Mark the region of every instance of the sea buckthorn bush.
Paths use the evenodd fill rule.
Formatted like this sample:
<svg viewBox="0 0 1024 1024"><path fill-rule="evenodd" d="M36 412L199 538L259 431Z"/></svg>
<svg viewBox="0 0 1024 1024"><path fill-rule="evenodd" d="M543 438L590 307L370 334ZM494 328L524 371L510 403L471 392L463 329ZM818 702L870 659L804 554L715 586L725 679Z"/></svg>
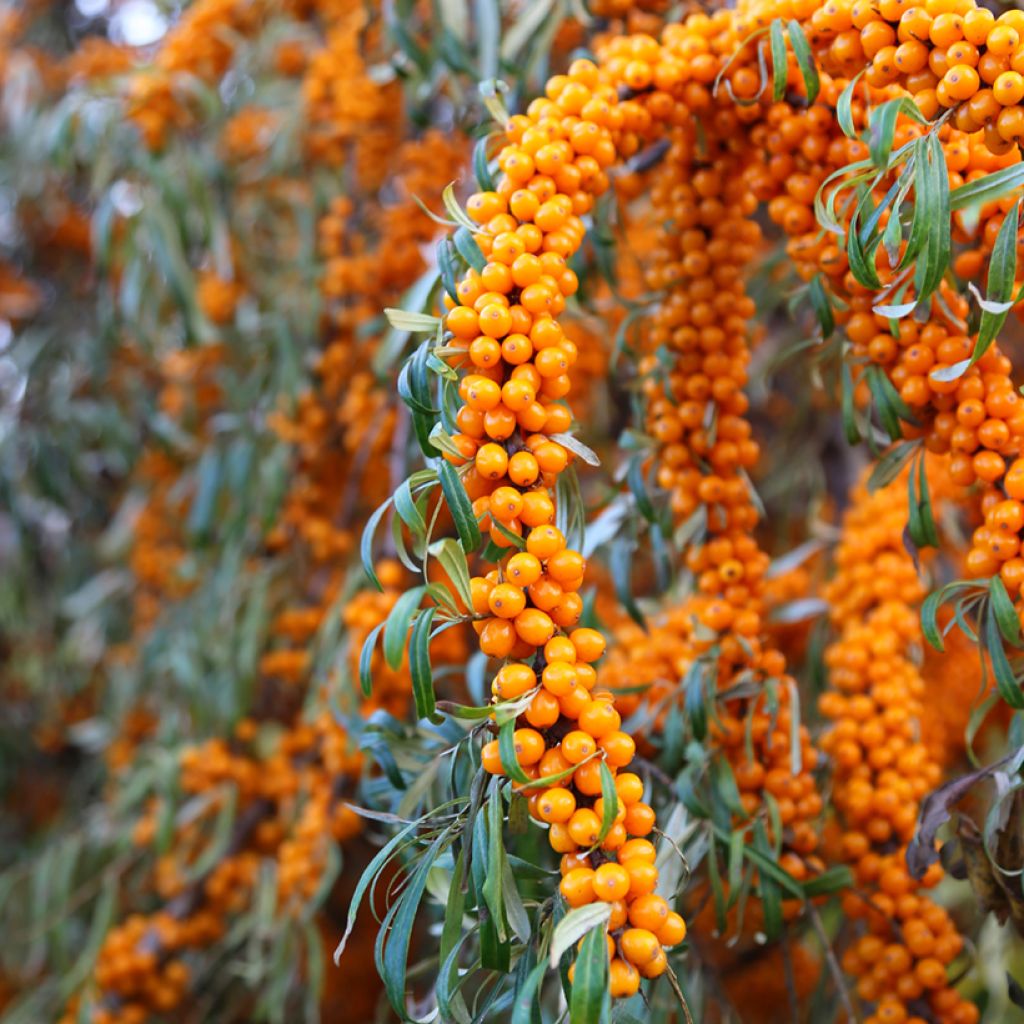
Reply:
<svg viewBox="0 0 1024 1024"><path fill-rule="evenodd" d="M196 0L173 9L140 3L0 6L0 690L0 818L1 1024L436 1020L446 1022L1002 1024L1023 1006L1019 963L1024 683L1024 404L1021 378L1024 13L968 0L744 0L728 6L635 2Z"/></svg>

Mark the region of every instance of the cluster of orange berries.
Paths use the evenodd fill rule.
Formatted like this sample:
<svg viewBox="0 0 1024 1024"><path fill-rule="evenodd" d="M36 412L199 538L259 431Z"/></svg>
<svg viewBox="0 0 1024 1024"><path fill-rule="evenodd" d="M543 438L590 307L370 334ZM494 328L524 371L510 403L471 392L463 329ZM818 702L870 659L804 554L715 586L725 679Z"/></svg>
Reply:
<svg viewBox="0 0 1024 1024"><path fill-rule="evenodd" d="M866 84L879 89L896 83L910 94L923 115L931 120L944 110L955 109L954 123L962 132L983 132L984 144L995 154L1004 154L1016 146L1024 135L1024 12L1012 10L996 14L972 0L926 0L918 5L907 0L882 0L876 6L861 0L837 0L820 6L816 4L808 23L808 39L821 53L825 68L847 79L864 67Z"/></svg>
<svg viewBox="0 0 1024 1024"><path fill-rule="evenodd" d="M913 1008L922 1001L942 1024L975 1024L979 1010L949 986L946 968L961 950L963 941L946 911L923 894L941 879L942 869L935 863L919 882L909 874L904 852L915 831L920 802L940 781L941 768L921 734L926 685L913 653L922 640L916 608L925 592L902 538L907 520L905 476L871 494L863 483L855 489L836 554L837 573L824 591L838 637L825 652L830 687L820 698L820 710L833 724L821 742L834 767L833 801L840 820L830 839L839 857L851 864L859 891L844 894L843 907L849 919L865 921L866 931L850 945L843 959L844 970L855 978L858 997L875 1005L870 1024L898 1021L917 1024L924 1018ZM934 500L941 502L958 494L938 459L931 458L928 469Z"/></svg>
<svg viewBox="0 0 1024 1024"><path fill-rule="evenodd" d="M474 622L484 654L505 661L492 680L495 700L525 702L512 738L519 770L537 786L523 785L532 816L547 825L549 842L563 857L562 895L572 907L601 899L613 905L608 927L612 994L625 997L637 992L641 976L656 977L668 966L663 947L683 941L685 924L654 891L658 879L653 846L644 839L655 825L640 776L622 771L634 759L635 743L625 731L612 694L597 690L594 663L604 654L605 640L596 630L578 627L585 562L554 524L556 481L572 460L571 449L554 438L572 428L571 411L562 401L572 389L570 371L579 354L557 319L579 284L567 263L583 239L583 217L609 183L604 170L614 161L628 117L614 90L591 61L579 60L548 83L546 96L509 121L506 144L497 158L503 175L495 190L470 196L466 207L481 229L474 237L487 262L479 272L471 269L459 282L445 319L451 364L467 369L460 381L455 453L444 456L459 467L478 522L502 555L498 568L471 581ZM617 805L604 835L603 770L615 779ZM505 774L497 739L482 747L482 767L495 775Z"/></svg>

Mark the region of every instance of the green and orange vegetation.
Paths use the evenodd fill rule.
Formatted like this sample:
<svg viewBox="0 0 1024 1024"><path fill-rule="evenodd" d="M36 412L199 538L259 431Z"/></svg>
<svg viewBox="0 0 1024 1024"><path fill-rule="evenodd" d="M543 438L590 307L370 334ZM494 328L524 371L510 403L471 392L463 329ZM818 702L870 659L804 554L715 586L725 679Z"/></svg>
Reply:
<svg viewBox="0 0 1024 1024"><path fill-rule="evenodd" d="M1024 13L964 0L744 0L733 5L640 1L198 0L170 10L150 4L39 3L0 8L0 695L2 1024L159 1024L166 1021L437 1021L1001 1024L1021 1006L1020 773L1024 758L1024 404L1021 375Z"/></svg>

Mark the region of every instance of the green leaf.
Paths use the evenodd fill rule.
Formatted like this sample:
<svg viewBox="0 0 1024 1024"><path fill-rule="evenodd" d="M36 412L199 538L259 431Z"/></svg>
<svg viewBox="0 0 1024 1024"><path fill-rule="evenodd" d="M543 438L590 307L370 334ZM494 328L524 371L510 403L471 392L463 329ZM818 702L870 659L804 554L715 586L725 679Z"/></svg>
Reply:
<svg viewBox="0 0 1024 1024"><path fill-rule="evenodd" d="M503 770L508 777L521 784L526 784L531 781L519 764L515 749L514 735L516 724L514 717L509 719L499 727L499 754Z"/></svg>
<svg viewBox="0 0 1024 1024"><path fill-rule="evenodd" d="M844 432L848 443L852 445L858 444L862 439L856 420L854 397L854 387L851 369L847 360L843 359L841 367L841 410Z"/></svg>
<svg viewBox="0 0 1024 1024"><path fill-rule="evenodd" d="M417 718L433 718L435 714L435 698L429 649L431 627L438 609L429 607L417 617L409 641L409 656L411 679ZM388 640L385 633L385 646Z"/></svg>
<svg viewBox="0 0 1024 1024"><path fill-rule="evenodd" d="M462 208L455 197L455 181L448 184L442 191L442 202L452 221L466 229L471 236L477 232L477 226L469 216Z"/></svg>
<svg viewBox="0 0 1024 1024"><path fill-rule="evenodd" d="M426 536L427 525L422 513L412 495L410 482L407 478L401 483L392 496L396 511L401 519L417 539L421 540Z"/></svg>
<svg viewBox="0 0 1024 1024"><path fill-rule="evenodd" d="M422 823L419 820L412 822L390 839L372 859L361 875L350 900L345 931L334 952L334 962L338 963L351 936L362 900L370 886L376 881L383 870L404 844L407 837L421 828Z"/></svg>
<svg viewBox="0 0 1024 1024"><path fill-rule="evenodd" d="M1000 630L994 612L990 608L984 618L984 649L989 655L999 692L1005 702L1011 707L1017 710L1024 708L1024 694L1006 655Z"/></svg>
<svg viewBox="0 0 1024 1024"><path fill-rule="evenodd" d="M428 550L429 554L437 560L450 580L457 594L467 609L472 609L472 598L470 576L466 555L459 543L452 538L444 538L431 544Z"/></svg>
<svg viewBox="0 0 1024 1024"><path fill-rule="evenodd" d="M611 915L611 905L604 902L595 902L570 910L555 928L552 936L549 957L550 968L556 969L564 953L574 947L580 938L593 931L597 931L603 944L605 927Z"/></svg>
<svg viewBox="0 0 1024 1024"><path fill-rule="evenodd" d="M614 824L618 809L618 797L614 779L604 759L599 762L600 770L601 792L603 803L603 812L600 832L596 845L602 844Z"/></svg>
<svg viewBox="0 0 1024 1024"><path fill-rule="evenodd" d="M411 937L417 913L424 894L431 869L440 852L445 835L441 835L421 854L401 894L385 916L377 936L375 947L375 960L390 1003L402 1020L408 1019L405 1006L406 994L406 975Z"/></svg>
<svg viewBox="0 0 1024 1024"><path fill-rule="evenodd" d="M800 24L795 19L788 22L788 33L791 45L805 84L808 105L812 105L815 101L820 90L820 81L814 60L811 48Z"/></svg>
<svg viewBox="0 0 1024 1024"><path fill-rule="evenodd" d="M782 911L782 895L778 881L762 871L759 880L759 889L764 916L765 932L769 942L781 936L783 922ZM768 840L763 819L756 819L754 826L754 848L768 858L774 858L774 853Z"/></svg>
<svg viewBox="0 0 1024 1024"><path fill-rule="evenodd" d="M915 220L919 217L924 225L925 241L920 254L916 256L914 279L918 302L932 295L943 279L951 259L950 199L948 174L941 142L936 134L931 133L919 141L915 182Z"/></svg>
<svg viewBox="0 0 1024 1024"><path fill-rule="evenodd" d="M649 496L644 478L642 464L643 456L634 456L630 461L627 472L627 484L636 501L638 509L646 520L652 523L657 520L657 515Z"/></svg>
<svg viewBox="0 0 1024 1024"><path fill-rule="evenodd" d="M380 582L374 569L373 546L374 534L381 521L392 503L393 499L389 498L374 511L367 521L362 533L360 547L360 552L362 564L365 573L379 591L383 591L383 587Z"/></svg>
<svg viewBox="0 0 1024 1024"><path fill-rule="evenodd" d="M359 667L359 676L362 692L365 697L369 697L372 691L372 680L371 661L378 637L387 623L383 621L373 628L364 641L360 654Z"/></svg>
<svg viewBox="0 0 1024 1024"><path fill-rule="evenodd" d="M941 631L938 626L937 617L938 610L944 599L944 588L929 593L921 605L921 619L922 633L929 644L938 652L944 652L944 644Z"/></svg>
<svg viewBox="0 0 1024 1024"><path fill-rule="evenodd" d="M549 440L556 442L574 454L588 465L594 467L600 466L600 460L595 452L572 435L567 433L550 434Z"/></svg>
<svg viewBox="0 0 1024 1024"><path fill-rule="evenodd" d="M607 945L604 930L594 929L587 933L576 961L570 999L570 1024L593 1024L605 1018L609 1001L608 975L609 969Z"/></svg>
<svg viewBox="0 0 1024 1024"><path fill-rule="evenodd" d="M411 333L436 332L441 320L435 316L421 312L388 307L384 309L384 313L391 327L397 330Z"/></svg>
<svg viewBox="0 0 1024 1024"><path fill-rule="evenodd" d="M491 913L499 941L506 942L508 937L502 887L503 868L505 857L505 841L503 833L503 806L500 788L495 785L491 790L485 813L487 868L481 890L482 895Z"/></svg>
<svg viewBox="0 0 1024 1024"><path fill-rule="evenodd" d="M837 121L844 134L851 139L856 139L857 135L852 116L852 100L855 87L867 69L863 69L851 79L843 90L837 103L836 111Z"/></svg>
<svg viewBox="0 0 1024 1024"><path fill-rule="evenodd" d="M487 152L490 136L486 135L477 140L474 146L472 161L476 180L481 190L486 191L494 191L495 183L489 167Z"/></svg>
<svg viewBox="0 0 1024 1024"><path fill-rule="evenodd" d="M938 547L939 542L937 530L931 505L924 458L920 456L916 465L916 474L913 470L908 476L909 530L912 539L917 547Z"/></svg>
<svg viewBox="0 0 1024 1024"><path fill-rule="evenodd" d="M1019 648L1022 646L1020 625L1017 613L999 573L989 579L989 601L991 610L998 626L1000 633L1007 643Z"/></svg>
<svg viewBox="0 0 1024 1024"><path fill-rule="evenodd" d="M772 93L774 102L779 102L785 95L787 75L787 58L786 45L783 25L781 19L774 19L770 26L770 44L772 63Z"/></svg>
<svg viewBox="0 0 1024 1024"><path fill-rule="evenodd" d="M822 337L827 339L834 332L835 324L834 316L829 297L824 285L822 276L819 272L810 281L808 287L808 296L822 332Z"/></svg>
<svg viewBox="0 0 1024 1024"><path fill-rule="evenodd" d="M442 461L438 463L438 474L447 504L464 550L467 554L477 550L481 543L481 536L478 524L472 510L472 504L456 471L449 463Z"/></svg>
<svg viewBox="0 0 1024 1024"><path fill-rule="evenodd" d="M1006 320L1012 301L1016 281L1020 199L1006 215L1001 226L991 255L987 278L986 303L997 303L1002 305L996 310L983 307L978 336L969 366L973 365L982 357L998 334Z"/></svg>
<svg viewBox="0 0 1024 1024"><path fill-rule="evenodd" d="M473 233L467 227L462 226L454 233L452 241L456 249L470 267L480 273L486 265L486 260L475 239Z"/></svg>
<svg viewBox="0 0 1024 1024"><path fill-rule="evenodd" d="M219 451L213 447L208 447L201 456L197 471L197 483L196 492L191 503L186 524L186 529L189 536L199 541L208 540L213 521L221 485L221 460Z"/></svg>
<svg viewBox="0 0 1024 1024"><path fill-rule="evenodd" d="M914 456L920 450L921 442L917 439L900 442L890 447L876 463L867 481L867 490L872 493L892 482L899 474L903 468Z"/></svg>
<svg viewBox="0 0 1024 1024"><path fill-rule="evenodd" d="M413 619L416 615L424 594L424 586L417 586L403 593L392 608L384 624L383 650L386 662L393 669L398 669L401 664Z"/></svg>
<svg viewBox="0 0 1024 1024"><path fill-rule="evenodd" d="M443 287L451 299L458 302L457 285L457 279L453 254L453 246L450 238L444 237L438 243L436 249L436 259Z"/></svg>
<svg viewBox="0 0 1024 1024"><path fill-rule="evenodd" d="M921 124L927 123L917 106L909 98L904 96L883 103L871 109L869 117L869 132L868 143L872 162L881 169L888 168L898 118L902 115Z"/></svg>
<svg viewBox="0 0 1024 1024"><path fill-rule="evenodd" d="M824 895L829 895L849 890L854 884L851 870L846 865L839 865L829 868L820 874L800 883L805 897L809 899Z"/></svg>
<svg viewBox="0 0 1024 1024"><path fill-rule="evenodd" d="M542 982L547 969L547 964L542 961L530 970L515 996L510 1020L510 1024L535 1024L534 1008L539 1002Z"/></svg>
<svg viewBox="0 0 1024 1024"><path fill-rule="evenodd" d="M1018 188L1024 186L1024 163L1018 163L988 174L976 180L957 187L950 193L950 205L952 212L976 205L980 206L999 199Z"/></svg>
<svg viewBox="0 0 1024 1024"><path fill-rule="evenodd" d="M902 399L889 379L879 366L872 365L865 372L865 379L870 391L882 425L893 441L898 441L902 439L901 419L913 423L913 412Z"/></svg>

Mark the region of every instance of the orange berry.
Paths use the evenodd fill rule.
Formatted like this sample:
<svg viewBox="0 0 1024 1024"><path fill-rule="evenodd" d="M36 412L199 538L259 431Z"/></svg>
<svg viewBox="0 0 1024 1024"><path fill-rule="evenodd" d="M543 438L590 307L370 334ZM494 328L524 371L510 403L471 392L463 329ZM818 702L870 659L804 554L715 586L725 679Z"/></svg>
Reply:
<svg viewBox="0 0 1024 1024"><path fill-rule="evenodd" d="M543 561L565 548L565 538L561 531L555 526L549 524L533 528L528 535L526 541L527 551Z"/></svg>
<svg viewBox="0 0 1024 1024"><path fill-rule="evenodd" d="M649 894L640 897L628 905L628 920L633 927L647 930L656 933L665 925L670 912L667 902L662 898L653 894Z"/></svg>
<svg viewBox="0 0 1024 1024"><path fill-rule="evenodd" d="M519 615L524 609L526 604L526 596L522 589L511 584L505 583L494 586L488 596L488 605L492 614L504 619L512 619Z"/></svg>
<svg viewBox="0 0 1024 1024"><path fill-rule="evenodd" d="M578 764L594 754L596 750L596 744L594 738L583 730L573 730L563 738L560 745L563 756L571 763Z"/></svg>
<svg viewBox="0 0 1024 1024"><path fill-rule="evenodd" d="M687 928L684 919L678 914L674 912L669 912L664 924L657 933L658 940L662 946L670 948L682 942L686 938Z"/></svg>
<svg viewBox="0 0 1024 1024"><path fill-rule="evenodd" d="M541 577L543 570L540 560L528 552L519 552L511 557L505 567L505 576L511 583L520 588L528 588ZM504 490L502 487L497 490Z"/></svg>
<svg viewBox="0 0 1024 1024"><path fill-rule="evenodd" d="M522 728L514 731L514 746L519 764L525 767L536 764L541 760L546 748L542 735L534 729Z"/></svg>
<svg viewBox="0 0 1024 1024"><path fill-rule="evenodd" d="M570 634L570 638L576 651L579 660L589 663L596 661L603 655L606 645L605 638L596 630L584 627L576 629Z"/></svg>
<svg viewBox="0 0 1024 1024"><path fill-rule="evenodd" d="M575 811L568 823L569 834L580 847L590 847L596 843L600 834L601 822L595 811L588 808L580 808Z"/></svg>
<svg viewBox="0 0 1024 1024"><path fill-rule="evenodd" d="M576 810L576 799L571 791L563 787L552 787L541 794L538 803L538 809L541 819L549 823L567 823L572 817Z"/></svg>
<svg viewBox="0 0 1024 1024"><path fill-rule="evenodd" d="M485 744L481 750L481 762L483 767L488 773L497 775L504 774L504 770L502 766L499 751L499 745L496 739Z"/></svg>
<svg viewBox="0 0 1024 1024"><path fill-rule="evenodd" d="M628 734L617 730L603 735L599 740L599 745L605 753L607 763L613 767L624 767L632 761L635 755L636 749L635 741Z"/></svg>
<svg viewBox="0 0 1024 1024"><path fill-rule="evenodd" d="M636 965L646 964L656 959L661 947L656 935L648 929L634 927L625 930L620 939L621 948L624 956L632 963Z"/></svg>
<svg viewBox="0 0 1024 1024"><path fill-rule="evenodd" d="M496 675L493 686L496 696L504 700L514 699L528 692L537 685L536 673L528 666L520 663L511 663L502 667Z"/></svg>
<svg viewBox="0 0 1024 1024"><path fill-rule="evenodd" d="M638 993L640 982L640 976L637 970L630 964L620 959L616 958L611 961L609 969L609 993L614 998L628 998Z"/></svg>
<svg viewBox="0 0 1024 1024"><path fill-rule="evenodd" d="M562 878L559 887L561 894L570 907L579 907L593 902L595 897L593 885L595 872L587 867L580 867L571 871Z"/></svg>
<svg viewBox="0 0 1024 1024"><path fill-rule="evenodd" d="M655 821L655 815L653 809L645 803L639 802L628 807L624 823L628 834L632 836L641 837L648 835L654 827Z"/></svg>
<svg viewBox="0 0 1024 1024"><path fill-rule="evenodd" d="M550 639L554 632L555 627L550 617L543 611L533 608L527 608L518 614L514 620L516 634L524 641L534 647L541 647Z"/></svg>
<svg viewBox="0 0 1024 1024"><path fill-rule="evenodd" d="M596 898L605 902L611 902L625 898L630 886L629 875L620 864L609 862L598 867L595 873L593 887Z"/></svg>

